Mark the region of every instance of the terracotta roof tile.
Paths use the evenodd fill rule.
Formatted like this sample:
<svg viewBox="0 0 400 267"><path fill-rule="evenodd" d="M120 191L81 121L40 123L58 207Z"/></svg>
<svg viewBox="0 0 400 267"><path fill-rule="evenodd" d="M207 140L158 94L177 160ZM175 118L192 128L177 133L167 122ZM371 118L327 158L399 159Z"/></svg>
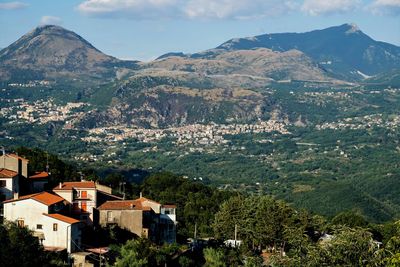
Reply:
<svg viewBox="0 0 400 267"><path fill-rule="evenodd" d="M138 201L142 203L146 201L153 202L153 203L161 205L160 203L153 200L148 199L144 197L141 197L135 200Z"/></svg>
<svg viewBox="0 0 400 267"><path fill-rule="evenodd" d="M49 206L54 204L65 200L65 199L59 196L51 194L47 192L40 192L42 193L30 194L32 195L27 195L20 197L17 199L13 199L5 201L2 203L7 203L12 202L29 199L32 199L37 201L45 205Z"/></svg>
<svg viewBox="0 0 400 267"><path fill-rule="evenodd" d="M61 189L59 185L53 188L55 189L52 190L71 190L75 188L91 188L95 189L96 187L95 182L91 181L87 181L83 182L65 182L61 184Z"/></svg>
<svg viewBox="0 0 400 267"><path fill-rule="evenodd" d="M48 206L49 206L54 204L65 200L65 199L57 195L54 195L46 192L43 192L31 198Z"/></svg>
<svg viewBox="0 0 400 267"><path fill-rule="evenodd" d="M29 176L29 179L44 179L49 177L49 173L42 171L44 172L35 172L35 174L31 176Z"/></svg>
<svg viewBox="0 0 400 267"><path fill-rule="evenodd" d="M22 200L29 199L39 194L40 193L36 193L34 194L33 194L22 196L17 199L12 199L4 201L2 202L4 203L8 203Z"/></svg>
<svg viewBox="0 0 400 267"><path fill-rule="evenodd" d="M73 224L81 222L77 220L76 219L59 214L55 213L56 214L49 214L43 213L43 215L53 218L57 220L65 222L69 224Z"/></svg>
<svg viewBox="0 0 400 267"><path fill-rule="evenodd" d="M0 178L12 178L18 175L18 173L14 171L2 168L1 170L0 168Z"/></svg>
<svg viewBox="0 0 400 267"><path fill-rule="evenodd" d="M144 206L143 206L141 202L136 200L121 200L123 201L117 200L113 200L115 201L107 201L101 205L98 209L101 210L129 210L127 209L133 210L137 210L150 211L151 209L150 207Z"/></svg>
<svg viewBox="0 0 400 267"><path fill-rule="evenodd" d="M178 206L171 204L166 204L162 206L165 208L175 208Z"/></svg>

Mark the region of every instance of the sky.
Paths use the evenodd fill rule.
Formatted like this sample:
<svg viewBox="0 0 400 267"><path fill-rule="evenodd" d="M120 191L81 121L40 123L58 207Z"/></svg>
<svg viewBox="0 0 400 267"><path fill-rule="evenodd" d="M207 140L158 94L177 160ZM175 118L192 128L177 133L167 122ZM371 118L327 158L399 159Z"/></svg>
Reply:
<svg viewBox="0 0 400 267"><path fill-rule="evenodd" d="M267 33L290 32L303 32L354 22L362 31L376 40L388 42L400 46L400 0L32 0L10 1L0 0L0 48L6 47L26 33L40 25L55 24L77 33L103 52L121 59L130 59L148 61L168 52L176 52L193 53L213 48L232 38L253 36Z"/></svg>

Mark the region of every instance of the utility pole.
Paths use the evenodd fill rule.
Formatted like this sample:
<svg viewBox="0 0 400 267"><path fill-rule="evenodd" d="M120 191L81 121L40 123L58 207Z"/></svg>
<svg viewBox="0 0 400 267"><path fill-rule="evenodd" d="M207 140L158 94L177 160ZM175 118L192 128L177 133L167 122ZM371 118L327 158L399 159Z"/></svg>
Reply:
<svg viewBox="0 0 400 267"><path fill-rule="evenodd" d="M196 242L197 236L197 223L195 223L194 237L194 238Z"/></svg>
<svg viewBox="0 0 400 267"><path fill-rule="evenodd" d="M237 237L237 224L235 224L234 237L234 245L236 249Z"/></svg>

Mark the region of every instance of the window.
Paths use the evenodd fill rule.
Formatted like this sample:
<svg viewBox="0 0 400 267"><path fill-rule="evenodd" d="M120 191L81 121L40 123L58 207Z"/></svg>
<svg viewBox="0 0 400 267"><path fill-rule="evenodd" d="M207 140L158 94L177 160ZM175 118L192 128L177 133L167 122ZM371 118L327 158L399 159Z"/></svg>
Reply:
<svg viewBox="0 0 400 267"><path fill-rule="evenodd" d="M17 223L18 227L22 227L20 228L24 227L24 220L17 220Z"/></svg>
<svg viewBox="0 0 400 267"><path fill-rule="evenodd" d="M42 224L37 224L36 229L39 229L37 230L41 229L40 230L44 228L43 227Z"/></svg>
<svg viewBox="0 0 400 267"><path fill-rule="evenodd" d="M53 223L53 231L57 231L58 229L58 224L57 223Z"/></svg>
<svg viewBox="0 0 400 267"><path fill-rule="evenodd" d="M87 212L87 205L86 201L82 201L81 204L81 208L83 212Z"/></svg>
<svg viewBox="0 0 400 267"><path fill-rule="evenodd" d="M107 220L108 222L112 222L113 220L113 218L112 211L107 211Z"/></svg>
<svg viewBox="0 0 400 267"><path fill-rule="evenodd" d="M0 188L2 188L6 187L6 181L4 180L0 180Z"/></svg>
<svg viewBox="0 0 400 267"><path fill-rule="evenodd" d="M87 197L87 191L81 191L81 198L86 199Z"/></svg>

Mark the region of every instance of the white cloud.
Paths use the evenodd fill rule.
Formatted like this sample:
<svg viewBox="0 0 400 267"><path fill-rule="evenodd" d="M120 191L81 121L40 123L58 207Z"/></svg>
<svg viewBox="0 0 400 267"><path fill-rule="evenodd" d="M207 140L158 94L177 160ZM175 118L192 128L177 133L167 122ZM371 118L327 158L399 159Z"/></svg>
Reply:
<svg viewBox="0 0 400 267"><path fill-rule="evenodd" d="M400 15L400 0L376 0L367 8L370 9L374 14L383 15Z"/></svg>
<svg viewBox="0 0 400 267"><path fill-rule="evenodd" d="M62 19L58 17L52 16L43 16L40 21L40 24L43 25L58 25L62 24Z"/></svg>
<svg viewBox="0 0 400 267"><path fill-rule="evenodd" d="M328 14L343 13L352 11L360 6L362 0L305 0L301 8L303 12L313 16Z"/></svg>
<svg viewBox="0 0 400 267"><path fill-rule="evenodd" d="M296 5L296 1L268 0L189 0L184 7L184 14L190 18L216 18L221 19L225 18L236 19L247 19L281 15L290 11Z"/></svg>
<svg viewBox="0 0 400 267"><path fill-rule="evenodd" d="M4 3L0 3L0 10L12 10L23 9L29 6L28 5L28 4L21 2L6 2Z"/></svg>
<svg viewBox="0 0 400 267"><path fill-rule="evenodd" d="M299 0L288 0L284 1L280 0L86 0L78 6L78 10L83 13L91 16L114 17L126 17L139 20L143 19L166 18L184 18L195 19L199 18L218 19L244 19L269 16L274 16L283 14L294 8Z"/></svg>
<svg viewBox="0 0 400 267"><path fill-rule="evenodd" d="M128 17L134 19L149 19L163 17L169 17L176 13L178 5L181 0L86 0L78 6L78 10L85 14L93 16L115 17Z"/></svg>

